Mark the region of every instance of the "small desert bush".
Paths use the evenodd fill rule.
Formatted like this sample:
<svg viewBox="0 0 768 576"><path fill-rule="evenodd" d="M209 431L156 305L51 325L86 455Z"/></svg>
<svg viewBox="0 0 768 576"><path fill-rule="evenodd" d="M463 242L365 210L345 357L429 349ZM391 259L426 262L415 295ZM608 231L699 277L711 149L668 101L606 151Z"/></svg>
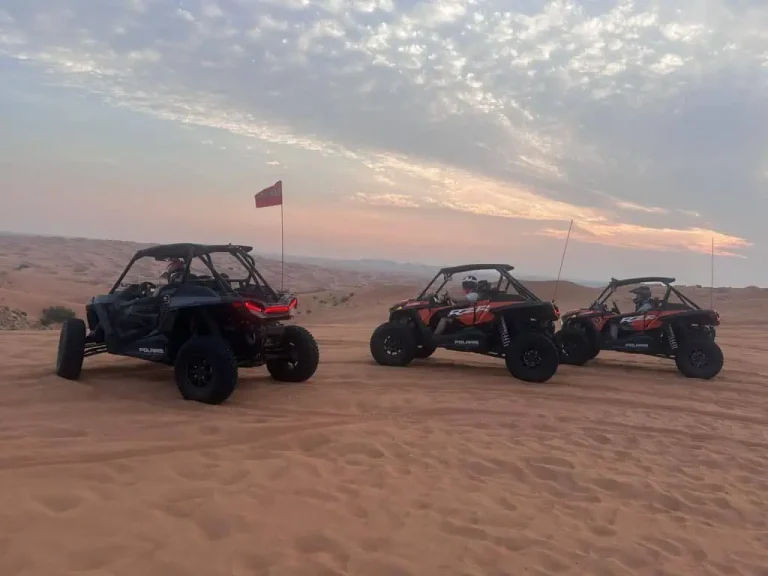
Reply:
<svg viewBox="0 0 768 576"><path fill-rule="evenodd" d="M67 320L75 317L76 313L70 308L62 306L54 306L43 309L40 318L40 323L46 326L53 324L61 324Z"/></svg>

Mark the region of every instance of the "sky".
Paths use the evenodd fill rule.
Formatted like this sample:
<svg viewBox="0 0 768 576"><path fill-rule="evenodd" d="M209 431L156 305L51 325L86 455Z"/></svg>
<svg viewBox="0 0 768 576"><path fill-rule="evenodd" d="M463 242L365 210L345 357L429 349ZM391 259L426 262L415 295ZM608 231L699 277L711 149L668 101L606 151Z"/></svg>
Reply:
<svg viewBox="0 0 768 576"><path fill-rule="evenodd" d="M249 242L262 252L280 251L280 208L254 209L252 194L280 179L284 185L285 253L341 258L374 258L443 264L483 261L510 262L523 274L557 274L570 220L574 221L562 275L599 280L613 276L671 275L686 283L710 284L712 243L716 285L768 285L768 35L768 3L758 0L104 0L3 0L0 10L0 230L143 241Z"/></svg>

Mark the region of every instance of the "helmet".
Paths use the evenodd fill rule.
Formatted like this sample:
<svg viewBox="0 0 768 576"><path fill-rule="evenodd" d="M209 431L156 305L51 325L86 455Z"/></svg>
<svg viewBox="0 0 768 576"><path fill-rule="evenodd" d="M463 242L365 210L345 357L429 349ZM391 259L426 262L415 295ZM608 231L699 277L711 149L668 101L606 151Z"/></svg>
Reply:
<svg viewBox="0 0 768 576"><path fill-rule="evenodd" d="M646 285L642 285L630 290L630 293L635 295L633 301L634 304L639 305L644 303L650 300L652 296L652 292L650 287Z"/></svg>
<svg viewBox="0 0 768 576"><path fill-rule="evenodd" d="M467 293L476 290L478 283L478 281L476 277L472 275L466 275L462 280L462 287L466 294Z"/></svg>
<svg viewBox="0 0 768 576"><path fill-rule="evenodd" d="M183 261L177 258L175 258L170 260L167 266L165 271L160 277L166 279L168 283L172 283L180 280L183 275L185 269L185 265Z"/></svg>

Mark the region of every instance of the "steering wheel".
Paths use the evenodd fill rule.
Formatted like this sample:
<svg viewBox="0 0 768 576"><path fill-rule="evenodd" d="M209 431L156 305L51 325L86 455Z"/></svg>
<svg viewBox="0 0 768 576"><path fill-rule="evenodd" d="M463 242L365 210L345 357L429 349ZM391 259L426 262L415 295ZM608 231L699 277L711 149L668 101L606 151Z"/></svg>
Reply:
<svg viewBox="0 0 768 576"><path fill-rule="evenodd" d="M435 293L430 296L431 303L435 306L440 306L449 305L450 298L446 290L442 295L438 293Z"/></svg>
<svg viewBox="0 0 768 576"><path fill-rule="evenodd" d="M144 281L139 284L139 290L142 296L148 296L152 294L156 290L157 286L153 282L149 281Z"/></svg>
<svg viewBox="0 0 768 576"><path fill-rule="evenodd" d="M620 310L615 301L616 300L612 301L612 307L611 312L616 314L619 315L621 314Z"/></svg>

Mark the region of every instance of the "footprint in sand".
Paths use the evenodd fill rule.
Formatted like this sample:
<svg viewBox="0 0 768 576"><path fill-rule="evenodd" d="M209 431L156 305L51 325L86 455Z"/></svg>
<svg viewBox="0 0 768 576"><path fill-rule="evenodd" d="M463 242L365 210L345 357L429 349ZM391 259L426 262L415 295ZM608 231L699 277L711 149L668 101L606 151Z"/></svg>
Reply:
<svg viewBox="0 0 768 576"><path fill-rule="evenodd" d="M181 479L185 481L202 482L210 480L214 477L215 471L209 466L201 466L200 462L194 461L196 462L184 462L172 467L172 471Z"/></svg>
<svg viewBox="0 0 768 576"><path fill-rule="evenodd" d="M368 576L415 576L417 572L409 570L404 563L397 562L395 559L367 558L351 563L349 574L358 574Z"/></svg>
<svg viewBox="0 0 768 576"><path fill-rule="evenodd" d="M474 526L466 524L461 524L445 518L440 524L440 530L445 533L453 536L457 536L463 539L482 541L486 541L490 538L488 532L484 529Z"/></svg>
<svg viewBox="0 0 768 576"><path fill-rule="evenodd" d="M125 547L120 544L110 544L94 547L90 547L75 551L69 555L67 563L69 569L79 572L97 571L95 570L103 571L119 559L125 557Z"/></svg>
<svg viewBox="0 0 768 576"><path fill-rule="evenodd" d="M196 525L207 540L213 542L218 542L223 540L233 534L244 530L246 523L244 516L238 513L228 513L224 511L216 509L207 509L205 508L196 512L193 518Z"/></svg>
<svg viewBox="0 0 768 576"><path fill-rule="evenodd" d="M325 491L311 487L295 489L294 494L299 497L319 502L340 502L341 499L335 494L329 491Z"/></svg>
<svg viewBox="0 0 768 576"><path fill-rule="evenodd" d="M234 486L242 483L250 477L250 471L245 468L238 468L233 470L226 470L220 474L218 483L223 486L228 487Z"/></svg>
<svg viewBox="0 0 768 576"><path fill-rule="evenodd" d="M50 439L71 439L84 438L89 436L88 432L80 428L59 426L47 426L49 427L38 428L36 434L39 438Z"/></svg>
<svg viewBox="0 0 768 576"><path fill-rule="evenodd" d="M328 434L320 432L301 434L295 440L296 447L303 452L311 453L319 450L328 445L333 443L333 438Z"/></svg>
<svg viewBox="0 0 768 576"><path fill-rule="evenodd" d="M76 493L69 492L67 493L49 494L36 497L35 500L44 510L55 515L70 512L80 507L86 500L86 498Z"/></svg>
<svg viewBox="0 0 768 576"><path fill-rule="evenodd" d="M590 532L595 535L602 538L607 538L615 536L617 533L615 529L609 526L602 524L590 524L589 527Z"/></svg>
<svg viewBox="0 0 768 576"><path fill-rule="evenodd" d="M230 568L232 576L269 576L271 571L270 569L273 563L267 556L256 553L249 553L241 554L237 553L231 560Z"/></svg>
<svg viewBox="0 0 768 576"><path fill-rule="evenodd" d="M350 559L350 554L343 544L337 540L320 531L313 531L300 536L295 540L294 545L297 552L303 556L325 555L331 558L335 566L341 569L346 569Z"/></svg>

